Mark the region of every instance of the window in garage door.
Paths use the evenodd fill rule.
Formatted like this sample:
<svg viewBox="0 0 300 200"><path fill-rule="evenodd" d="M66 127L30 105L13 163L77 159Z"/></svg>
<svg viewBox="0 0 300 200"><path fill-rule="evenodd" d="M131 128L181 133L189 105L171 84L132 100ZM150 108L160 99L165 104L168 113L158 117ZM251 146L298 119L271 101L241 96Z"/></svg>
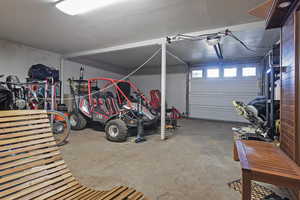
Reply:
<svg viewBox="0 0 300 200"><path fill-rule="evenodd" d="M210 69L207 69L207 78L219 78L220 75L219 68L214 68Z"/></svg>
<svg viewBox="0 0 300 200"><path fill-rule="evenodd" d="M244 67L242 71L243 78L244 77L251 77L256 76L256 67Z"/></svg>
<svg viewBox="0 0 300 200"><path fill-rule="evenodd" d="M192 73L192 78L203 78L203 70L193 70Z"/></svg>
<svg viewBox="0 0 300 200"><path fill-rule="evenodd" d="M237 77L237 68L224 68L224 77L227 78L232 78Z"/></svg>

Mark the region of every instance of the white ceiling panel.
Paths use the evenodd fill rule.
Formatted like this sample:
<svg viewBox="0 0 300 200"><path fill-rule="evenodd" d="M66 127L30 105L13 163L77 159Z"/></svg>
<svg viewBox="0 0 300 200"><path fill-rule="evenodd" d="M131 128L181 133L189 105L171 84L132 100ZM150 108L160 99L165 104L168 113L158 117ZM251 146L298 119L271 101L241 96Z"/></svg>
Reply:
<svg viewBox="0 0 300 200"><path fill-rule="evenodd" d="M107 47L150 39L163 37L174 34L190 32L257 21L258 19L246 13L249 10L265 0L127 0L117 4L90 12L82 15L74 16L69 16L59 11L55 6L56 0L0 0L0 39L15 41L38 48L49 50L59 53L68 53Z"/></svg>

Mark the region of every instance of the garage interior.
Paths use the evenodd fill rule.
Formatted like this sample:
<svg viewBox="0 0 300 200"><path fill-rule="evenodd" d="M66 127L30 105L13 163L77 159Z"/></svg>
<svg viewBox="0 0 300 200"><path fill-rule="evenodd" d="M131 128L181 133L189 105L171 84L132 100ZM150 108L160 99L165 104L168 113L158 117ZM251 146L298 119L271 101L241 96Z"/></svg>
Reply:
<svg viewBox="0 0 300 200"><path fill-rule="evenodd" d="M164 0L158 1L138 0L2 0L0 6L0 199L21 199L146 200L209 200L214 199L229 200L300 200L300 111L299 107L300 91L299 55L300 45L300 0L254 0L250 1L232 0Z"/></svg>

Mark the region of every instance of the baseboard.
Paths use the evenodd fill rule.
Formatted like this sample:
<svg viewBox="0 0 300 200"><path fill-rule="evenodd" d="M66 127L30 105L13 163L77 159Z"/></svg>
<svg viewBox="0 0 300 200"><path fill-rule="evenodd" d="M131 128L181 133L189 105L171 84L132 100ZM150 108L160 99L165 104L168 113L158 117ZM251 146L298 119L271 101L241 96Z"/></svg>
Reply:
<svg viewBox="0 0 300 200"><path fill-rule="evenodd" d="M251 124L250 123L244 122L231 121L221 120L212 119L200 118L191 117L187 117L186 119L199 120L207 121L216 122L232 123L234 123L247 126Z"/></svg>

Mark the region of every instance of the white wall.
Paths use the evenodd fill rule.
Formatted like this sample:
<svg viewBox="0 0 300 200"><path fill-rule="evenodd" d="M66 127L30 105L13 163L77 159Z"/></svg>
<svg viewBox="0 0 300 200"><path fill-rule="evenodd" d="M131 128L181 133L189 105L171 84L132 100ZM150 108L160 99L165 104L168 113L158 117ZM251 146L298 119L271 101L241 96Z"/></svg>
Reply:
<svg viewBox="0 0 300 200"><path fill-rule="evenodd" d="M60 56L57 54L33 48L19 44L2 40L0 40L0 74L11 75L17 75L23 83L25 81L27 76L28 70L32 65L40 63L49 66L58 68L60 64L59 60Z"/></svg>
<svg viewBox="0 0 300 200"><path fill-rule="evenodd" d="M79 79L80 73L81 64L69 61L65 61L64 64L64 78L65 86L64 90L66 94L69 94L70 92L69 88L69 84L67 80L70 78ZM101 69L88 66L84 66L85 71L84 72L84 78L89 79L87 78L105 77L118 79L123 76L122 75L111 72L106 71Z"/></svg>
<svg viewBox="0 0 300 200"><path fill-rule="evenodd" d="M11 75L16 75L20 78L21 82L25 82L29 68L33 65L38 64L42 64L59 69L60 63L60 59L61 55L47 51L37 49L20 44L8 41L0 40L0 74ZM64 66L64 71L65 93L69 93L69 89L67 81L70 77L79 78L81 64L69 61L65 61ZM85 78L99 77L99 76L115 78L120 78L121 75L103 70L101 69L88 66L85 66Z"/></svg>
<svg viewBox="0 0 300 200"><path fill-rule="evenodd" d="M181 113L186 111L186 74L184 73L180 73L176 74L167 74L167 102L169 107L171 106L175 106ZM153 75L139 75L132 77L132 81L135 82L139 89L140 88L148 97L149 95L150 90L157 89L161 90L161 76L157 74Z"/></svg>

